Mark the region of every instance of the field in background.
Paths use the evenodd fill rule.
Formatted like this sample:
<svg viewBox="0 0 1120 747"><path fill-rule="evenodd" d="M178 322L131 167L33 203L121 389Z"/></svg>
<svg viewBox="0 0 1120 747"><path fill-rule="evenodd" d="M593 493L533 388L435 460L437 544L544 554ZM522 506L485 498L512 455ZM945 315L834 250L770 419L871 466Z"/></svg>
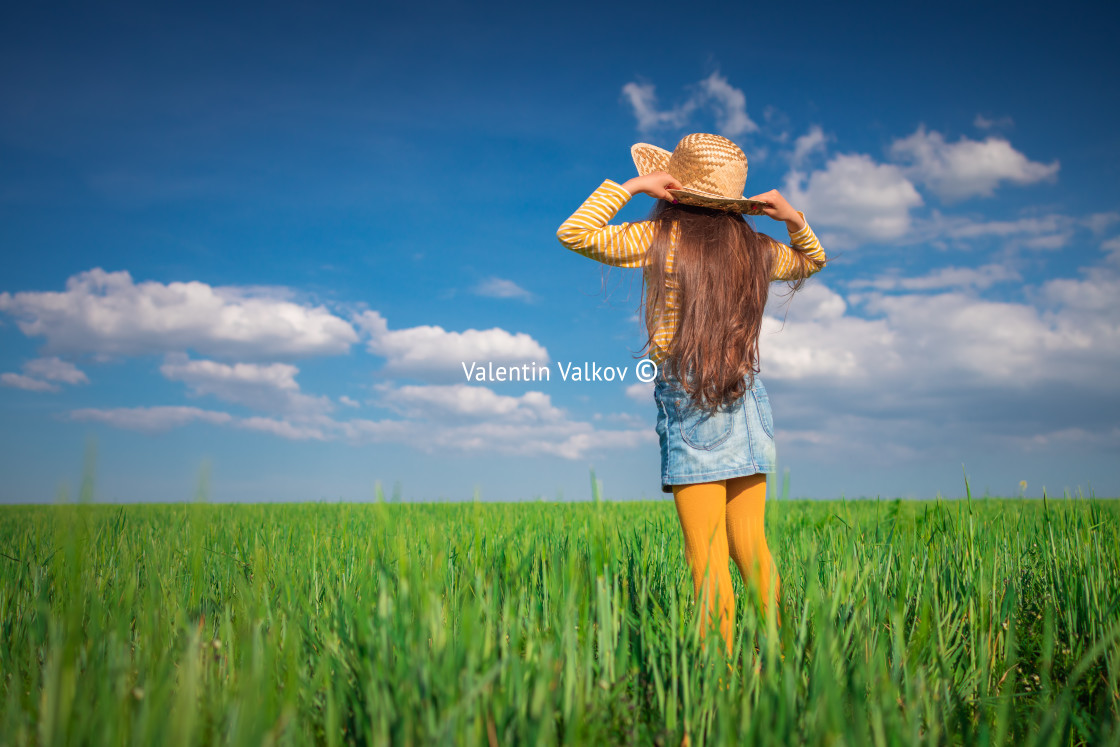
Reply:
<svg viewBox="0 0 1120 747"><path fill-rule="evenodd" d="M691 585L672 502L471 504L68 505L0 507L0 742L7 744L666 744L797 744L1119 744L1120 730L1120 504L1110 500L1073 499L1033 501L987 499L949 502L770 502L767 534L782 576L781 628L739 605L736 655L730 672L716 645L700 648ZM739 599L747 598L732 566Z"/></svg>

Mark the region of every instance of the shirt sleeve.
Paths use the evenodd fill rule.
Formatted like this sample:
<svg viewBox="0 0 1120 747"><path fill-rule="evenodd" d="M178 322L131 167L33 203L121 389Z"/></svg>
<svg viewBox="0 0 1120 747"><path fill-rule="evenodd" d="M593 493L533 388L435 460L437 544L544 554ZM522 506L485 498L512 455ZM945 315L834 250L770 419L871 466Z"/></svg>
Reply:
<svg viewBox="0 0 1120 747"><path fill-rule="evenodd" d="M631 268L639 267L644 264L653 237L654 227L649 221L608 225L610 221L631 198L630 193L620 185L608 179L602 183L571 217L566 220L557 231L557 238L563 246L577 253L608 265Z"/></svg>
<svg viewBox="0 0 1120 747"><path fill-rule="evenodd" d="M806 220L803 229L790 234L790 246L772 239L772 247L775 253L771 274L771 280L794 280L806 278L822 269L826 261L825 251ZM804 219L804 214L798 210L799 215Z"/></svg>

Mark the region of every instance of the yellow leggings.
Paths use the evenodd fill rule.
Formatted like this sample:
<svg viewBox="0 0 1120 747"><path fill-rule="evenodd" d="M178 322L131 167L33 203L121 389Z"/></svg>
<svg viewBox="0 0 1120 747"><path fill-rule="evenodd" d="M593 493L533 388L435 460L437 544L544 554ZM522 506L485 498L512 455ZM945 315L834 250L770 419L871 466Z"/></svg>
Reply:
<svg viewBox="0 0 1120 747"><path fill-rule="evenodd" d="M757 590L761 610L765 613L768 605L779 600L780 579L773 565L764 530L766 479L764 472L753 475L711 482L673 486L674 500L684 536L685 552L693 577L696 596L708 613L703 624L717 624L730 654L732 649L735 601L728 561L729 555L735 561L746 588Z"/></svg>

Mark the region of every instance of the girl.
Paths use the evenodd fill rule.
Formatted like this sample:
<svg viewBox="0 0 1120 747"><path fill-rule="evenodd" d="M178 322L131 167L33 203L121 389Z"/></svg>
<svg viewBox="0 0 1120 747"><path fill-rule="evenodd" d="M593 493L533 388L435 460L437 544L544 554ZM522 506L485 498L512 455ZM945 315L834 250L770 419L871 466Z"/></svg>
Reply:
<svg viewBox="0 0 1120 747"><path fill-rule="evenodd" d="M795 210L776 189L745 199L747 157L735 143L717 135L698 133L685 136L672 153L641 142L630 149L640 175L620 185L607 179L559 229L556 236L566 248L608 265L643 269L645 320L648 333L645 349L660 369L654 387L661 456L662 490L673 494L697 597L732 652L735 601L727 557L733 558L746 586L757 590L763 612L779 598L780 578L773 566L764 531L766 473L775 471L774 429L768 395L759 377L758 340L770 281L789 280L793 290L826 264L823 249L800 211ZM638 192L658 198L647 221L609 225L609 221ZM742 214L766 215L787 225L789 246L755 231Z"/></svg>

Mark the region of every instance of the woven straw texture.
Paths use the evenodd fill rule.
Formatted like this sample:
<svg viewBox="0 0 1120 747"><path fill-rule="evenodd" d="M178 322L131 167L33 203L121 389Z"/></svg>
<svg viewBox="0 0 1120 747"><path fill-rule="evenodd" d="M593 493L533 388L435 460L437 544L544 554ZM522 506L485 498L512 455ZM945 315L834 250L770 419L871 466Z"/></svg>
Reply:
<svg viewBox="0 0 1120 747"><path fill-rule="evenodd" d="M746 155L735 143L721 136L704 133L695 133L683 137L672 153L658 147L644 143L635 144L630 151L640 175L658 171L666 171L682 184L683 190L669 190L680 202L719 209L732 209L752 215L764 214L762 208L767 203L746 199L743 195L748 168Z"/></svg>
<svg viewBox="0 0 1120 747"><path fill-rule="evenodd" d="M764 208L770 205L763 201L745 199L733 200L721 197L711 197L681 190L668 190L673 196L677 198L680 202L696 206L725 210L733 209L744 214L756 216L766 214Z"/></svg>

